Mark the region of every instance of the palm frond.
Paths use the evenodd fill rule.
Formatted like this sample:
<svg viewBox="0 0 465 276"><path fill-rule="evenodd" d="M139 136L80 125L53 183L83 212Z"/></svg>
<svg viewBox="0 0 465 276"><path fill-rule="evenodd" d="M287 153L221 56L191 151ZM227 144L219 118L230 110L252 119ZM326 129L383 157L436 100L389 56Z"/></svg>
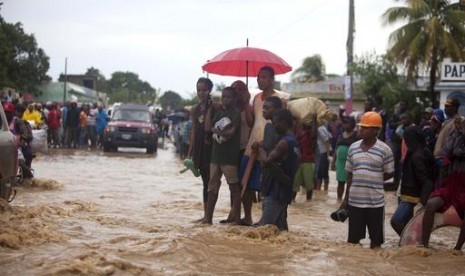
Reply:
<svg viewBox="0 0 465 276"><path fill-rule="evenodd" d="M432 70L429 72L436 72L438 61L445 57L449 57L457 59L465 59L465 8L463 4L454 3L452 5L449 0L404 0L405 6L388 8L382 15L382 21L384 25L398 24L399 22L406 23L390 34L388 44L388 50L387 55L396 62L404 64L408 79L412 77L420 70Z"/></svg>
<svg viewBox="0 0 465 276"><path fill-rule="evenodd" d="M431 13L431 5L432 4L428 3L432 1L418 0L407 0L407 4L411 11L411 17L414 18L422 18L426 16Z"/></svg>
<svg viewBox="0 0 465 276"><path fill-rule="evenodd" d="M407 7L392 7L387 10L383 13L381 17L383 27L384 26L391 25L399 22L400 21L408 21L410 18L410 9Z"/></svg>
<svg viewBox="0 0 465 276"><path fill-rule="evenodd" d="M457 41L455 36L448 32L444 32L441 36L442 46L441 50L442 49L444 53L441 58L448 57L449 57L456 60L464 60L465 58L465 52L463 46L463 42L459 42Z"/></svg>

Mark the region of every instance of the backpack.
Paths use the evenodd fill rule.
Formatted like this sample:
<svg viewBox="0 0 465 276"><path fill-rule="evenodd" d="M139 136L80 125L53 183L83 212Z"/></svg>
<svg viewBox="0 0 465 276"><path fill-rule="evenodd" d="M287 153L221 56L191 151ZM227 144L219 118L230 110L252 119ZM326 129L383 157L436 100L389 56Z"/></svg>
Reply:
<svg viewBox="0 0 465 276"><path fill-rule="evenodd" d="M27 142L31 142L33 139L33 135L32 128L30 124L27 120L23 120L24 126L25 124L26 132L24 135L21 135L21 138L25 140Z"/></svg>

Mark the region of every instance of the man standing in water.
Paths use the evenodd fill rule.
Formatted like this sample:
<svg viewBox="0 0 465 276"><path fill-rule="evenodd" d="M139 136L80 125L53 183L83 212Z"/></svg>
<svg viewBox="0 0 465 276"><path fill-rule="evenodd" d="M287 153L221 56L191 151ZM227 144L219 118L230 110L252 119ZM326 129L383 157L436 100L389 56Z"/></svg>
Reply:
<svg viewBox="0 0 465 276"><path fill-rule="evenodd" d="M457 99L448 99L445 103L444 108L444 112L447 117L447 121L443 123L441 130L438 135L436 143L434 149L434 154L435 158L439 158L443 157L442 152L444 145L445 147L446 138L449 137L455 128L454 122L460 115L458 114L460 103Z"/></svg>
<svg viewBox="0 0 465 276"><path fill-rule="evenodd" d="M198 79L196 86L199 103L191 110L191 120L192 122L188 154L188 158L193 160L196 168L199 169L201 175L203 186L203 194L204 216L197 221L199 222L203 221L207 210L208 184L210 177L210 166L212 143L212 133L205 130L205 121L208 109L212 105L210 94L213 88L213 84L211 80L207 78L202 77Z"/></svg>
<svg viewBox="0 0 465 276"><path fill-rule="evenodd" d="M393 177L394 171L394 158L391 149L383 142L377 138L379 130L382 128L382 118L377 112L367 112L363 114L360 123L360 140L352 144L349 149L346 165L347 175L347 190L345 199L340 207L347 209L349 214L349 226L348 243L358 244L365 237L367 227L370 239L370 248L379 248L384 242L384 181Z"/></svg>
<svg viewBox="0 0 465 276"><path fill-rule="evenodd" d="M388 122L389 132L388 137L392 145L392 151L394 155L395 168L394 181L394 187L398 187L401 177L401 161L400 163L402 153L401 148L402 142L402 138L396 131L402 124L401 116L407 113L408 106L408 102L404 100L400 100L398 104L398 110L392 117Z"/></svg>
<svg viewBox="0 0 465 276"><path fill-rule="evenodd" d="M214 106L209 107L206 118L205 125L205 129L214 133L213 140L210 169L210 179L208 184L207 211L202 223L207 224L212 224L213 215L221 183L221 177L224 176L229 186L232 202L232 216L235 224L239 224L240 220L241 198L241 189L238 178L237 163L239 158L240 138L241 129L240 128L240 112L236 108L234 96L236 91L231 87L225 87L222 92L222 106L219 107L214 116L211 116ZM229 123L221 123L229 120Z"/></svg>
<svg viewBox="0 0 465 276"><path fill-rule="evenodd" d="M280 98L285 102L284 95L277 92L273 89L274 79L274 71L270 66L265 66L260 69L257 78L259 88L263 91L254 97L253 104L254 123L250 135L247 147L244 155L241 161L239 172L240 179L242 179L246 167L252 155L252 145L263 140L264 130L266 122L262 110L264 101L271 96L276 96ZM251 161L255 163L247 183L247 187L243 195L243 202L245 218L241 220L241 224L246 225L252 225L253 221L251 216L252 204L254 196L254 192L260 190L260 180L261 172L259 163L252 159Z"/></svg>
<svg viewBox="0 0 465 276"><path fill-rule="evenodd" d="M287 214L287 208L293 197L293 180L296 170L299 157L299 147L293 132L293 117L289 110L284 109L274 112L272 122L277 134L281 137L269 154L262 148L259 149L258 158L262 166L266 168L274 166L274 168L269 168L274 171L265 175L262 183L263 203L263 214L257 226L269 224L273 224L277 226L280 231L288 231ZM283 181L282 178L288 178L288 181ZM280 177L276 174L282 174Z"/></svg>

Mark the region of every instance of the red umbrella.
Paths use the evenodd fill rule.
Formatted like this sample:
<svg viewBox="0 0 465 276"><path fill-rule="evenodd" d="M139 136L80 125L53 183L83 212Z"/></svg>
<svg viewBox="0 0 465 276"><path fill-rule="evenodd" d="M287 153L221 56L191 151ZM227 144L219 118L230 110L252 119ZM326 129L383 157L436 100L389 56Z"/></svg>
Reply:
<svg viewBox="0 0 465 276"><path fill-rule="evenodd" d="M280 57L270 51L258 48L248 47L242 47L228 50L221 53L205 63L202 67L203 70L209 73L227 76L234 76L241 77L256 76L261 67L265 66L269 66L274 69L275 74L283 74L292 70L292 67L288 64Z"/></svg>

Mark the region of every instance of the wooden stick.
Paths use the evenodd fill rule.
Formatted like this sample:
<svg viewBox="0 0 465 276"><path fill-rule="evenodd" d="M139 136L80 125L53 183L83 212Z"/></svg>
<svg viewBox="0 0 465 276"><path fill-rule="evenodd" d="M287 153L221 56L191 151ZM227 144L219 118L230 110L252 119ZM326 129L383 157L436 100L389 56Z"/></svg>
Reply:
<svg viewBox="0 0 465 276"><path fill-rule="evenodd" d="M242 180L241 178L242 191L241 195L243 196L248 184L252 170L256 160L256 153L251 153L243 175Z"/></svg>

